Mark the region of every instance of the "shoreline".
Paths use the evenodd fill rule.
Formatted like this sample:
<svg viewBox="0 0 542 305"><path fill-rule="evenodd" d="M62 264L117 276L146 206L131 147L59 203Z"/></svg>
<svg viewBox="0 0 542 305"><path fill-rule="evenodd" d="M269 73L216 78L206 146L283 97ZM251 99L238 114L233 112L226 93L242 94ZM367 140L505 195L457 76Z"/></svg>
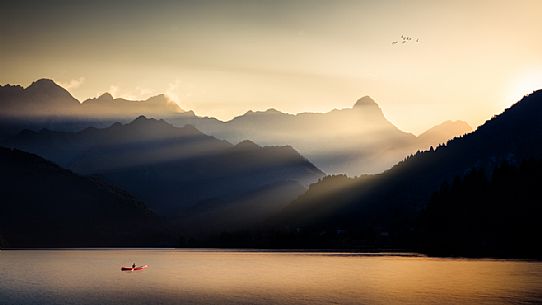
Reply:
<svg viewBox="0 0 542 305"><path fill-rule="evenodd" d="M378 251L347 249L271 249L239 248L184 248L162 247L48 247L41 248L5 248L0 250L8 252L13 251L162 251L195 252L218 252L241 253L265 253L288 254L315 255L331 256L354 257L391 257L414 258L443 259L476 260L499 260L514 261L541 262L542 258L516 257L498 257L486 256L482 257L466 256L436 256L415 252L386 250Z"/></svg>

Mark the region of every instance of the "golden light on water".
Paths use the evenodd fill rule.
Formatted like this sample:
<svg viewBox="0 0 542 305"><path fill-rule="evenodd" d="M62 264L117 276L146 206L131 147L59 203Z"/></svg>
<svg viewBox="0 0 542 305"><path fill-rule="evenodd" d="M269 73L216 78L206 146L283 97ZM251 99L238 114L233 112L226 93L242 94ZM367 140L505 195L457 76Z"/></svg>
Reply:
<svg viewBox="0 0 542 305"><path fill-rule="evenodd" d="M200 250L150 250L108 250L6 251L0 254L4 283L1 291L4 299L21 304L29 304L33 301L54 300L77 300L82 304L148 304L152 303L169 304L369 304L377 305L406 304L420 305L429 304L505 304L514 299L521 303L534 303L542 297L540 293L542 266L535 262L487 260L437 259L420 257L359 256L351 253L283 253ZM121 265L134 262L149 264L149 268L141 272L122 273L119 269ZM91 270L81 270L82 265L92 266Z"/></svg>

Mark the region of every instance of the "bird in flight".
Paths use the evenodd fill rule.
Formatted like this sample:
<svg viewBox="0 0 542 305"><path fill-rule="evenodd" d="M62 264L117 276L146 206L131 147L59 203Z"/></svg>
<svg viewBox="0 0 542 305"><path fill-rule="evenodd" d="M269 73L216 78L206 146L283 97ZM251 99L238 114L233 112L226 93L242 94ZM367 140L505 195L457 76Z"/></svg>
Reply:
<svg viewBox="0 0 542 305"><path fill-rule="evenodd" d="M401 43L404 44L408 42L414 42L419 43L419 38L413 37L411 36L401 35ZM400 42L398 41L394 41L393 40L392 45L394 45Z"/></svg>

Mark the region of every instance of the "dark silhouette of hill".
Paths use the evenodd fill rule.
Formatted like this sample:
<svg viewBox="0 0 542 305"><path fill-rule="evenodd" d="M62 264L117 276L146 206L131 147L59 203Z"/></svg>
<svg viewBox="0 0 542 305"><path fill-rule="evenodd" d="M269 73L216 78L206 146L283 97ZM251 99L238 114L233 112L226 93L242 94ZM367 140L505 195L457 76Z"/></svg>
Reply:
<svg viewBox="0 0 542 305"><path fill-rule="evenodd" d="M157 218L144 205L125 192L102 181L77 175L35 155L17 150L0 147L0 231L2 247L54 247L77 246L119 246L152 245L166 235L161 235Z"/></svg>
<svg viewBox="0 0 542 305"><path fill-rule="evenodd" d="M542 202L539 185L542 178L542 160L527 160L515 165L504 162L492 170L476 169L461 178L457 177L453 182L443 184L440 190L433 194L426 210L422 213L419 228L422 243L421 247L425 252L433 255L483 257L533 257L542 258L542 246L539 242L542 225L540 218L542 214Z"/></svg>
<svg viewBox="0 0 542 305"><path fill-rule="evenodd" d="M501 114L494 117L472 133L452 140L445 145L412 155L382 174L365 176L355 179L349 179L343 176L329 177L310 187L308 192L290 204L275 221L292 230L299 229L307 234L327 232L329 239L333 240L337 237L331 233L338 229L348 232L350 245L378 247L412 247L415 243L417 221L421 211L426 207L432 193L439 189L441 184L458 176L462 176L474 169L493 169L503 161L516 164L528 159L542 159L542 126L539 121L542 114L542 89L527 96Z"/></svg>
<svg viewBox="0 0 542 305"><path fill-rule="evenodd" d="M230 202L244 199L246 194L250 194L268 186L286 181L296 181L302 185L307 185L325 175L290 146L276 147L261 147L249 141L244 141L236 145L205 135L190 125L180 128L171 125L162 120L148 119L142 116L127 124L116 123L105 129L89 128L77 133L42 130L38 132L25 131L6 142L7 146L14 147L40 155L59 164L82 174L99 176L131 193L161 215L180 215L182 211L203 201L216 200ZM278 201L284 201L281 194L277 194ZM288 200L294 199L299 193L294 193Z"/></svg>
<svg viewBox="0 0 542 305"><path fill-rule="evenodd" d="M295 181L279 181L262 187L232 199L211 199L202 201L191 207L183 211L181 219L176 224L178 232L183 232L185 238L194 238L198 240L204 240L210 237L214 237L225 232L233 232L239 230L254 230L258 228L261 223L265 221L272 215L276 214L294 199L302 194L306 191L306 187ZM197 225L204 222L205 226Z"/></svg>
<svg viewBox="0 0 542 305"><path fill-rule="evenodd" d="M141 116L127 124L116 123L106 128L88 128L78 132L60 132L43 129L38 132L25 130L7 141L7 145L38 154L64 167L71 168L83 174L92 174L112 169L134 166L140 162L144 163L193 156L199 153L210 153L233 146L228 143L203 134L191 126L176 128L161 120L151 119ZM126 156L119 156L122 152Z"/></svg>

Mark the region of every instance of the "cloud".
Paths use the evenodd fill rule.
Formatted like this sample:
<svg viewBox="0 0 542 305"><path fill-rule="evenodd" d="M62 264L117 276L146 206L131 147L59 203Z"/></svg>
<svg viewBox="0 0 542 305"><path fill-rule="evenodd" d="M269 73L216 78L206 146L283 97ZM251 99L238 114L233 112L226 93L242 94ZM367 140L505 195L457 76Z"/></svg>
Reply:
<svg viewBox="0 0 542 305"><path fill-rule="evenodd" d="M117 93L119 92L119 86L115 85L111 85L108 92L113 96L117 97Z"/></svg>
<svg viewBox="0 0 542 305"><path fill-rule="evenodd" d="M177 103L179 102L179 90L181 85L181 81L178 79L175 80L175 81L168 84L168 87L165 93L166 96L170 99Z"/></svg>
<svg viewBox="0 0 542 305"><path fill-rule="evenodd" d="M154 94L154 90L149 88L145 88L137 86L135 89L138 95L141 96L148 96L152 94Z"/></svg>
<svg viewBox="0 0 542 305"><path fill-rule="evenodd" d="M175 79L175 81L169 83L167 88L164 93L171 100L179 104L182 98L187 98L192 96L192 91L193 91L195 87L193 84L181 81L180 79Z"/></svg>
<svg viewBox="0 0 542 305"><path fill-rule="evenodd" d="M131 100L144 100L150 97L155 92L153 89L137 86L132 90L126 90L117 85L111 85L108 92L116 98L121 98Z"/></svg>
<svg viewBox="0 0 542 305"><path fill-rule="evenodd" d="M111 94L115 98L120 98L130 100L145 100L156 94L163 93L171 101L178 104L182 100L191 97L195 86L191 83L186 82L176 78L176 79L168 83L160 89L156 90L151 88L139 86L131 87L123 87L118 84L114 84L110 85L107 92ZM98 91L97 96L102 95Z"/></svg>
<svg viewBox="0 0 542 305"><path fill-rule="evenodd" d="M67 82L58 81L54 81L56 82L61 86L67 90L71 90L79 88L85 81L85 78L83 77L79 77L79 79L73 79Z"/></svg>

